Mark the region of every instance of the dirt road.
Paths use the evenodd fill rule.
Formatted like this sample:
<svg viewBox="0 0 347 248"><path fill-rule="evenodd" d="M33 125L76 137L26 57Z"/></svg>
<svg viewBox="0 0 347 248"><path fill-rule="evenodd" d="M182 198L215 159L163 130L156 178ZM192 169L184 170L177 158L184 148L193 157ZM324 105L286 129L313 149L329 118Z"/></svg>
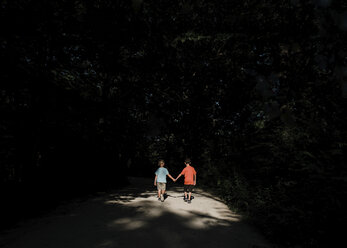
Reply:
<svg viewBox="0 0 347 248"><path fill-rule="evenodd" d="M113 193L104 193L99 196L83 201L70 203L59 207L49 215L22 223L16 228L1 234L0 246L6 248L114 248L119 247L124 248L133 247L140 248L147 247L190 248L194 247L198 248L207 247L215 248L222 247L249 248L272 247L253 228L241 221L240 217L229 210L227 206L217 198L199 189L195 189L195 197L190 205L182 200L182 188L171 182L168 186L168 196L164 203L157 200L155 190L151 180L141 179L132 179L131 186Z"/></svg>

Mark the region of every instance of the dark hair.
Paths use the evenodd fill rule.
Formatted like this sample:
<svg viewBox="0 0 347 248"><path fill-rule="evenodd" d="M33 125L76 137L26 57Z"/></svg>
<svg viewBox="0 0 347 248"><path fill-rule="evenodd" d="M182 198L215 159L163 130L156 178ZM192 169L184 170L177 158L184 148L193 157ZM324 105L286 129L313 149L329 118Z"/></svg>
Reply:
<svg viewBox="0 0 347 248"><path fill-rule="evenodd" d="M161 162L165 163L166 162L162 159L160 159L158 160L158 164L159 166Z"/></svg>
<svg viewBox="0 0 347 248"><path fill-rule="evenodd" d="M185 160L185 164L186 163L190 165L191 163L191 159L190 158L186 158Z"/></svg>

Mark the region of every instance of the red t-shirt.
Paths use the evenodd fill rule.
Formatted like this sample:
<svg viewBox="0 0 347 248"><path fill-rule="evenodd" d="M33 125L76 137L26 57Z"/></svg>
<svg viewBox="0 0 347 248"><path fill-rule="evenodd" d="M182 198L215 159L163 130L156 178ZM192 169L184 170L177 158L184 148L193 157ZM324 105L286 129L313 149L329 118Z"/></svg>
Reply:
<svg viewBox="0 0 347 248"><path fill-rule="evenodd" d="M187 166L182 170L181 174L185 176L184 183L186 185L193 185L194 183L194 175L196 175L196 173L195 169L191 166Z"/></svg>

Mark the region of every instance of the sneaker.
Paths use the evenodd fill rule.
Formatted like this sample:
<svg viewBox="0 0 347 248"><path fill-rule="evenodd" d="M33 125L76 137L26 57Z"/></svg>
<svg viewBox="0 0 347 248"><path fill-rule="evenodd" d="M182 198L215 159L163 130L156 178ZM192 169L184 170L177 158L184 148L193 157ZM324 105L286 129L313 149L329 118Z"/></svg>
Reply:
<svg viewBox="0 0 347 248"><path fill-rule="evenodd" d="M157 199L160 200L161 200L159 196Z"/></svg>
<svg viewBox="0 0 347 248"><path fill-rule="evenodd" d="M163 193L160 198L161 202L164 202L164 198Z"/></svg>
<svg viewBox="0 0 347 248"><path fill-rule="evenodd" d="M187 201L190 205L191 201L191 200L187 200Z"/></svg>
<svg viewBox="0 0 347 248"><path fill-rule="evenodd" d="M194 198L194 196L191 196L191 200L195 199Z"/></svg>
<svg viewBox="0 0 347 248"><path fill-rule="evenodd" d="M183 199L186 203L188 199L184 197Z"/></svg>

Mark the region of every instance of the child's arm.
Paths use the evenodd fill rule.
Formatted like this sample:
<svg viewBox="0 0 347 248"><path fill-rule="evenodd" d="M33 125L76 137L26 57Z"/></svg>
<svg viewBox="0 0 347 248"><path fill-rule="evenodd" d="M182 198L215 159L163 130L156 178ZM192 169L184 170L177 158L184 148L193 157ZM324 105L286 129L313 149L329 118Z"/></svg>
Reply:
<svg viewBox="0 0 347 248"><path fill-rule="evenodd" d="M156 186L157 178L157 174L154 179L154 186Z"/></svg>
<svg viewBox="0 0 347 248"><path fill-rule="evenodd" d="M169 174L168 173L168 177L174 181L175 182L177 180L175 179Z"/></svg>
<svg viewBox="0 0 347 248"><path fill-rule="evenodd" d="M183 174L179 174L175 180L177 181L182 175Z"/></svg>
<svg viewBox="0 0 347 248"><path fill-rule="evenodd" d="M196 181L197 177L196 175L197 174L193 175L194 181L194 185L196 185Z"/></svg>

